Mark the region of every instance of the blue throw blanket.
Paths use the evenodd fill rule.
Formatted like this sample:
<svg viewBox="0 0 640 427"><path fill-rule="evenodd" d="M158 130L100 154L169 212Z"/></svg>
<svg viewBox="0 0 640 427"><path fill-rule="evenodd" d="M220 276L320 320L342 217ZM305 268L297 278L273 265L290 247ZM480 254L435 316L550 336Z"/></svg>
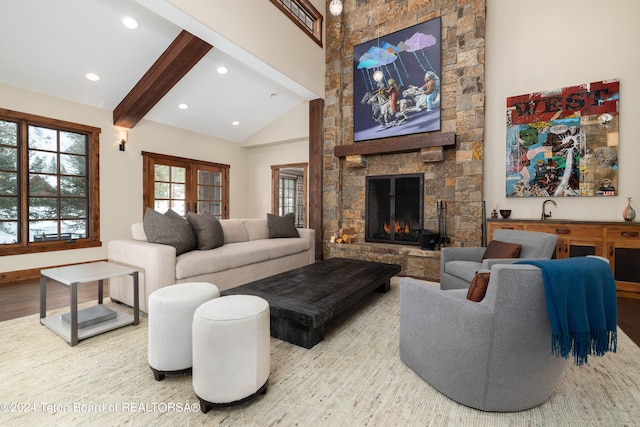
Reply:
<svg viewBox="0 0 640 427"><path fill-rule="evenodd" d="M522 261L517 263L537 266L542 270L547 306L552 332L552 353L567 358L571 349L576 364L581 365L587 362L588 355L602 356L608 351L617 351L617 305L615 280L608 263L593 257L573 257L565 259Z"/></svg>

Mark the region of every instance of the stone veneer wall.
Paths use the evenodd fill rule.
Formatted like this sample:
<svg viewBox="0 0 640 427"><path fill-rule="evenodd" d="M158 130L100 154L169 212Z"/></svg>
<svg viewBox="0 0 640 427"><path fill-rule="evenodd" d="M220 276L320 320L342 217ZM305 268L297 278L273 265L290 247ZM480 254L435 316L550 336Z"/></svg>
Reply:
<svg viewBox="0 0 640 427"><path fill-rule="evenodd" d="M485 0L346 0L344 12L337 18L327 13L326 32L326 77L324 131L323 202L323 257L328 258L337 256L397 263L403 265L403 274L438 279L439 254L406 246L364 242L365 195L366 175L424 173L424 228L438 230L436 201L444 201L447 205L446 231L454 246L478 246L482 241L482 151L484 127L484 56ZM354 167L333 154L333 147L353 143L353 47L359 44L438 17L442 20L441 132L455 132L456 148L444 148L444 160L426 163L420 152L385 155L367 155L366 167ZM341 227L354 228L358 234L357 243L348 245L328 244L331 235Z"/></svg>

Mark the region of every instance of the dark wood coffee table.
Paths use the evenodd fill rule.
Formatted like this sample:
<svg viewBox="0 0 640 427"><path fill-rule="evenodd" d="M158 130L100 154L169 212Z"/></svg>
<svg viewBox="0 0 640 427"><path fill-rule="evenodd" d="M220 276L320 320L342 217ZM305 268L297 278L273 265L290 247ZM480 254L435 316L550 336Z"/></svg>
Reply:
<svg viewBox="0 0 640 427"><path fill-rule="evenodd" d="M255 295L266 299L270 306L271 336L307 348L311 348L322 340L327 322L355 305L373 291L388 292L390 285L390 279L401 271L401 265L336 258L322 261L224 291L222 295L244 294Z"/></svg>

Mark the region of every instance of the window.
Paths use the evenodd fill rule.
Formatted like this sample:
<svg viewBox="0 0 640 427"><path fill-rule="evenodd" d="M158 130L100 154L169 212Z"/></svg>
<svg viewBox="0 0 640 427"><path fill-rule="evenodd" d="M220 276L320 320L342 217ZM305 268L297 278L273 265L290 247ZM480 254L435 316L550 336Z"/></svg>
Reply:
<svg viewBox="0 0 640 427"><path fill-rule="evenodd" d="M300 164L277 165L271 166L272 170L272 213L278 215L282 215L293 212L295 216L295 223L296 227L306 227L306 187L307 163L298 163Z"/></svg>
<svg viewBox="0 0 640 427"><path fill-rule="evenodd" d="M7 255L100 246L99 233L99 196L98 157L100 129L96 128L33 115L0 109L0 255Z"/></svg>
<svg viewBox="0 0 640 427"><path fill-rule="evenodd" d="M269 0L276 6L321 47L323 46L322 41L322 32L323 18L320 12L313 6L309 0Z"/></svg>
<svg viewBox="0 0 640 427"><path fill-rule="evenodd" d="M143 152L144 181L143 196L143 209L150 207L159 212L165 213L169 208L184 216L189 212L203 213L206 211L220 219L228 218L228 204L229 194L228 177L230 165L226 165L152 153Z"/></svg>
<svg viewBox="0 0 640 427"><path fill-rule="evenodd" d="M296 178L290 178L284 177L280 176L279 196L280 200L279 207L279 215L283 215L287 213L294 212L296 204Z"/></svg>

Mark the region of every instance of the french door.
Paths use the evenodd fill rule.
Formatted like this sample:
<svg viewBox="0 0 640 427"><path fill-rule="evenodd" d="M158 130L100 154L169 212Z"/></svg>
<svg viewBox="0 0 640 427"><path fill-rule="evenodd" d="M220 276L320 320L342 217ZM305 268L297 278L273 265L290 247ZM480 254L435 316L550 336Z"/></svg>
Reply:
<svg viewBox="0 0 640 427"><path fill-rule="evenodd" d="M296 227L307 227L307 211L306 207L307 199L307 163L295 163L297 164L275 165L271 165L272 173L272 206L271 213L277 215L283 215L287 213L293 212L295 216L295 223Z"/></svg>
<svg viewBox="0 0 640 427"><path fill-rule="evenodd" d="M153 153L143 152L143 172L144 176L143 195L143 209L150 207L159 212L165 213L169 208L184 216L189 212L202 213L208 212L220 219L228 218L228 208L229 190L228 179L229 165L220 164Z"/></svg>

